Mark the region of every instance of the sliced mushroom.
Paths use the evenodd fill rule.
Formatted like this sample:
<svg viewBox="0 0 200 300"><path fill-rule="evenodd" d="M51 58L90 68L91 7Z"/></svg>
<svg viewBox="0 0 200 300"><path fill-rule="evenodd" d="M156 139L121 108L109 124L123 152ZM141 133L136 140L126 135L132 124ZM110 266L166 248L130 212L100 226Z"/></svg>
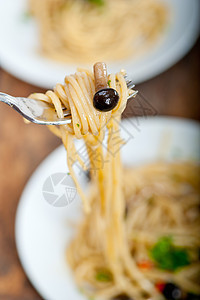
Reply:
<svg viewBox="0 0 200 300"><path fill-rule="evenodd" d="M96 92L93 99L93 104L96 109L102 112L106 112L111 110L115 108L119 101L119 96L118 92L114 89L108 87L107 67L105 63L99 62L94 65L94 69L95 87Z"/></svg>

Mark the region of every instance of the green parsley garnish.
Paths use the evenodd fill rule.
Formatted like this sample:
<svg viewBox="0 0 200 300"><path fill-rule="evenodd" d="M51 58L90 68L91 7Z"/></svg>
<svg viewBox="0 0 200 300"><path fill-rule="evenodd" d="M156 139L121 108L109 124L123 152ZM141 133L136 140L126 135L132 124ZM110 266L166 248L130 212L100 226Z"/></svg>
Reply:
<svg viewBox="0 0 200 300"><path fill-rule="evenodd" d="M86 0L89 2L93 4L101 6L105 4L104 0Z"/></svg>
<svg viewBox="0 0 200 300"><path fill-rule="evenodd" d="M75 124L78 126L76 127L80 127L80 124L79 123Z"/></svg>
<svg viewBox="0 0 200 300"><path fill-rule="evenodd" d="M105 269L101 269L103 270L99 270L96 275L96 279L97 281L106 282L112 281L113 277L110 271Z"/></svg>
<svg viewBox="0 0 200 300"><path fill-rule="evenodd" d="M108 86L110 87L111 80L108 80Z"/></svg>
<svg viewBox="0 0 200 300"><path fill-rule="evenodd" d="M159 239L158 241L151 250L150 253L151 258L156 262L159 268L164 270L175 271L179 268L186 266L190 264L190 261L188 253L186 249L176 246L173 244L172 237L167 237L167 236Z"/></svg>
<svg viewBox="0 0 200 300"><path fill-rule="evenodd" d="M68 173L67 171L67 175L70 175L69 171Z"/></svg>

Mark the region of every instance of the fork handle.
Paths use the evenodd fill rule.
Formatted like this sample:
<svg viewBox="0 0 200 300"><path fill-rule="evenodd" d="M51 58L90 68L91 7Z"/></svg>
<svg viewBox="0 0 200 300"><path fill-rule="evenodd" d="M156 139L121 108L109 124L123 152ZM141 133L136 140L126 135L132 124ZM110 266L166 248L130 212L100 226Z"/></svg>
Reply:
<svg viewBox="0 0 200 300"><path fill-rule="evenodd" d="M0 102L6 103L7 104L11 107L14 107L12 106L17 104L15 97L12 96L5 93L0 92Z"/></svg>

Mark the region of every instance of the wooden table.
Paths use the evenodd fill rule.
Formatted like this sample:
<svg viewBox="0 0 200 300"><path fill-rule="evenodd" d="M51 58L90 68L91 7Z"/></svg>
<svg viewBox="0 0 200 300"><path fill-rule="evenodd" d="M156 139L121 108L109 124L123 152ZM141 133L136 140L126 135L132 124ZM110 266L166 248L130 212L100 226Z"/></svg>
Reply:
<svg viewBox="0 0 200 300"><path fill-rule="evenodd" d="M17 255L14 236L14 226L16 210L20 196L27 181L35 169L48 154L60 144L60 140L54 136L44 126L26 125L23 121L21 116L4 104L0 104L0 299L5 300L34 300L41 299L28 280L21 266ZM200 83L199 85L200 71L199 53L200 51L200 41L198 41L195 46L185 58L167 71L157 77L137 86L137 87L159 115L166 115L184 117L199 120L200 116ZM15 78L0 68L0 90L15 96L27 96L33 92L43 90L23 82Z"/></svg>

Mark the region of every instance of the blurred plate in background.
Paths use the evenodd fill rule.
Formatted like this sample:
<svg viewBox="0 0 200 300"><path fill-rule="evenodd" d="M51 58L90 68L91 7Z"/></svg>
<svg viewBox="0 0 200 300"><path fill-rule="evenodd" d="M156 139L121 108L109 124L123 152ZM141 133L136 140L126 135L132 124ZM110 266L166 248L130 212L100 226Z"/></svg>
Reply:
<svg viewBox="0 0 200 300"><path fill-rule="evenodd" d="M80 219L80 199L77 197L72 203L67 206L60 208L49 205L44 199L42 192L44 183L52 174L63 173L67 173L66 157L66 153L63 146L61 146L45 159L43 163L39 166L30 179L25 188L18 206L16 217L15 235L17 248L20 260L27 275L35 288L41 294L42 299L55 300L62 300L71 299L82 300L86 299L79 291L73 280L71 272L67 264L66 255L66 248L73 233L73 228L69 225ZM132 118L123 121L121 125L122 137L127 143L122 149L122 158L124 163L128 166L150 162L160 159L164 159L172 161L181 160L191 160L198 161L200 158L200 147L199 142L200 136L199 123L177 118L150 117L138 119Z"/></svg>
<svg viewBox="0 0 200 300"><path fill-rule="evenodd" d="M3 68L15 76L29 83L45 88L52 88L58 82L62 82L66 74L75 72L77 65L57 63L41 56L37 51L39 45L37 27L35 23L32 19L26 19L24 14L27 10L27 0L0 0L0 63ZM140 83L157 75L173 65L187 53L197 39L199 31L199 0L162 0L168 5L171 12L170 23L165 31L161 41L148 52L137 59L133 58L113 63L106 62L109 66L109 72L117 72L123 67L133 79L135 83Z"/></svg>

